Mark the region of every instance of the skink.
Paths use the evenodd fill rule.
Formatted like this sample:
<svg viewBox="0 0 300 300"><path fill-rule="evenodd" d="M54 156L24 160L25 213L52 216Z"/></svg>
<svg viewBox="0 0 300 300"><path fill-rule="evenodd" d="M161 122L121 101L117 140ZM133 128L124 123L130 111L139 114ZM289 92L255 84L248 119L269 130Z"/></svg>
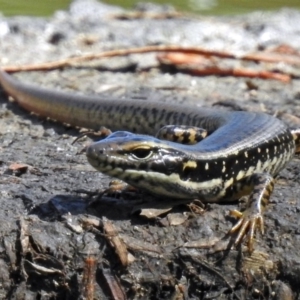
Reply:
<svg viewBox="0 0 300 300"><path fill-rule="evenodd" d="M71 94L44 89L20 82L1 70L0 82L4 90L17 101L20 106L39 115L76 126L98 130L101 126L105 126L116 132L104 139L87 147L86 153L89 163L101 172L120 179L137 188L168 199L174 198L193 199L197 198L204 202L225 202L239 199L242 195L250 195L247 208L243 213L235 210L230 213L240 219L230 232L236 235L234 244L239 244L246 235L248 235L248 247L252 252L254 234L257 228L263 233L263 211L273 190L274 178L278 173L293 156L299 144L299 130L291 130L281 121L271 116L262 113L242 112L228 112L212 109L158 102L124 100ZM191 140L195 131L204 129L208 136L190 144L185 140ZM184 136L182 140L176 129ZM152 137L161 131L158 138ZM164 127L175 124L175 128Z"/></svg>

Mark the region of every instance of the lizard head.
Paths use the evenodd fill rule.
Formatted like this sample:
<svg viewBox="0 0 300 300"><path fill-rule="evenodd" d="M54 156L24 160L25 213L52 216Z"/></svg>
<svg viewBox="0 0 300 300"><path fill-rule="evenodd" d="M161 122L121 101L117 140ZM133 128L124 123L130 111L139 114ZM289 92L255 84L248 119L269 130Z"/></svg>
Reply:
<svg viewBox="0 0 300 300"><path fill-rule="evenodd" d="M189 170L197 167L197 162L191 162L186 153L180 147L189 147L177 143L161 140L150 136L133 134L133 133L123 131L119 131L112 134L105 139L88 146L86 150L87 159L94 168L103 173L122 180L135 187L146 191L150 193L181 198L192 198L186 193L185 188L180 187L180 181L188 181L188 178L182 179L183 172L188 172ZM179 191L174 193L174 189Z"/></svg>

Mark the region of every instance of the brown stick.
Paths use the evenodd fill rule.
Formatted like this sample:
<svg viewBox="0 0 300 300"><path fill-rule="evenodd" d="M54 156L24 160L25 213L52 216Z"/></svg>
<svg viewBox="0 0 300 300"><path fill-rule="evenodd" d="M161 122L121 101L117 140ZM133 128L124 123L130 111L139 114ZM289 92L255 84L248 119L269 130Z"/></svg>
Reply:
<svg viewBox="0 0 300 300"><path fill-rule="evenodd" d="M201 69L201 68L196 69L196 68L187 69L184 71L194 75L201 76L215 75L226 76L245 77L254 78L269 79L273 79L281 81L286 83L290 82L291 78L289 75L278 73L268 71L252 70L242 68L222 69L217 67L213 67L204 69L206 68Z"/></svg>
<svg viewBox="0 0 300 300"><path fill-rule="evenodd" d="M205 55L212 56L210 55L226 58L236 58L233 54L228 53L219 51L212 51L194 47L188 47L170 46L162 45L160 46L148 46L136 48L122 49L113 50L99 53L95 54L89 54L83 55L79 57L74 57L60 60L52 62L35 64L30 65L16 66L12 65L4 66L3 69L8 72L30 71L45 70L49 70L61 68L73 65L76 63L78 63L95 59L120 56L124 56L132 54L138 54L154 52L175 52L192 53Z"/></svg>
<svg viewBox="0 0 300 300"><path fill-rule="evenodd" d="M284 62L289 64L300 65L300 57L295 55L281 55L274 53L258 53L248 54L244 56L239 57L239 56L228 52L222 51L214 51L205 49L198 47L186 47L167 45L160 45L158 46L148 46L136 48L122 49L113 50L99 53L95 54L89 54L83 55L79 57L74 57L60 60L52 62L18 66L13 65L2 67L8 72L12 72L42 70L51 70L71 66L78 63L94 59L107 58L107 57L124 56L132 54L138 54L154 52L175 52L199 54L209 56L213 56L225 58L248 60L256 61L275 62Z"/></svg>
<svg viewBox="0 0 300 300"><path fill-rule="evenodd" d="M284 62L288 64L300 65L300 57L297 55L289 55L274 53L269 53L261 52L249 54L239 57L236 55L228 52L207 50L199 47L187 47L162 45L160 46L148 46L136 48L112 50L95 54L88 54L77 57L68 58L52 62L29 65L17 66L6 66L2 68L7 72L36 71L51 70L70 66L82 62L90 60L103 58L107 57L124 56L132 54L138 54L154 52L176 52L188 54L197 54L211 57L212 56L224 58L247 60L267 62ZM287 82L291 79L288 75L278 74L264 71L259 74L250 74L246 75L247 72L240 72L240 70L236 70L230 74L222 74L225 75L233 75L265 78L273 78ZM216 75L218 75L217 71Z"/></svg>

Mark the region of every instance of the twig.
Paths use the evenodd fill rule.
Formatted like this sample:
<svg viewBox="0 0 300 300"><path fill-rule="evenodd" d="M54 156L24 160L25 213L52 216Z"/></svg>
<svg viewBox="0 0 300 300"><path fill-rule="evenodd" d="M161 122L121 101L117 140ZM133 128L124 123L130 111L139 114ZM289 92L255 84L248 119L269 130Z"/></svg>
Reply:
<svg viewBox="0 0 300 300"><path fill-rule="evenodd" d="M124 56L132 54L138 54L154 52L177 52L210 56L214 56L224 58L271 62L283 62L291 64L300 65L300 57L295 55L285 55L273 53L264 53L264 52L249 54L243 56L235 55L235 54L223 51L214 51L205 49L198 47L184 47L172 45L157 45L153 46L149 46L134 48L124 49L120 49L102 52L95 54L88 54L77 57L73 57L51 62L19 66L9 65L2 68L8 72L30 71L39 70L51 70L71 66L78 63L95 59L120 56Z"/></svg>

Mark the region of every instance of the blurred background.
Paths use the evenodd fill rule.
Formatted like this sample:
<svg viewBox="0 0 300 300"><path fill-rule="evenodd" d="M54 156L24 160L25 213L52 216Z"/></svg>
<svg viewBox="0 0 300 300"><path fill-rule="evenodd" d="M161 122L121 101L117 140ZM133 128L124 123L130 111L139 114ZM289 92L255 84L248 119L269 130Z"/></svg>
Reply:
<svg viewBox="0 0 300 300"><path fill-rule="evenodd" d="M161 4L170 4L179 9L177 10L208 15L226 15L247 13L256 10L275 10L284 7L296 8L300 9L300 0L219 0L154 0L150 1L132 0L108 0L103 2L128 8L133 8L137 2L151 2ZM54 11L61 9L66 10L71 0L43 0L39 1L35 0L0 0L0 10L5 16L21 15L44 16L48 16L52 15Z"/></svg>

